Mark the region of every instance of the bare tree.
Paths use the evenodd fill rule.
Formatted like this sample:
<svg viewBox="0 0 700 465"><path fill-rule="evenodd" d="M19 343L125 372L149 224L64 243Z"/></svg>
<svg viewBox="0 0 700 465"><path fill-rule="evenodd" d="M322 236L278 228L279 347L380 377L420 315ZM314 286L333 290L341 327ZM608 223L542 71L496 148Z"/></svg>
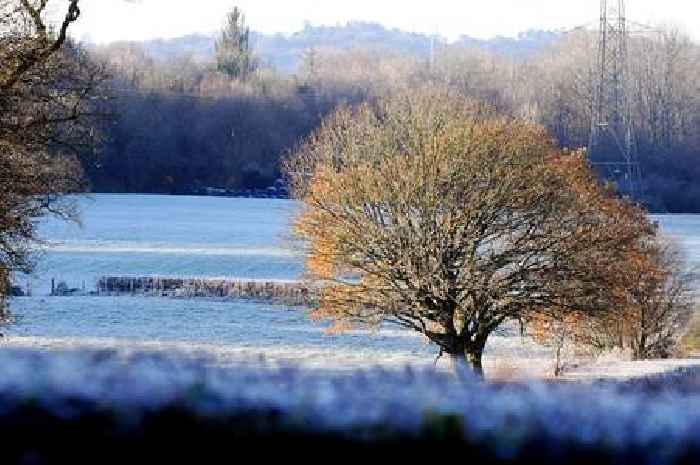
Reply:
<svg viewBox="0 0 700 465"><path fill-rule="evenodd" d="M57 34L52 34L45 22L43 16L50 0L6 0L0 6L0 16L3 28L2 47L0 54L3 64L2 74L0 74L0 91L6 91L12 87L37 65L44 63L61 48L68 38L67 33L71 24L78 20L80 16L79 0L70 0L68 10L60 26Z"/></svg>
<svg viewBox="0 0 700 465"><path fill-rule="evenodd" d="M305 206L295 229L308 244L308 270L312 278L323 284L316 315L348 323L380 324L388 320L424 334L458 364L469 362L476 373L482 373L482 356L489 337L504 321L524 319L538 311L595 313L607 307L612 298L610 271L651 227L644 212L620 200L598 184L582 153L560 152L542 128L524 121L496 118L488 111L444 90L401 94L371 106L339 110L285 165L295 192Z"/></svg>
<svg viewBox="0 0 700 465"><path fill-rule="evenodd" d="M693 276L686 268L680 252L673 242L667 239L646 240L631 254L624 267L620 267L616 274L618 282L617 303L608 313L598 316L598 321L594 322L592 338L600 348L618 347L631 350L633 357L638 360L654 358L668 358L673 356L679 339L687 329L694 312L693 296L690 291Z"/></svg>
<svg viewBox="0 0 700 465"><path fill-rule="evenodd" d="M66 14L57 31L53 33L44 20L49 0L19 0L0 3L0 137L0 280L7 283L13 271L30 271L32 267L31 250L36 241L36 220L46 215L54 215L68 219L76 219L74 204L65 195L83 190L81 164L76 156L95 141L93 118L99 107L100 85L105 78L102 67L93 63L81 49L70 42L67 35L68 29L80 16L78 0L70 0Z"/></svg>
<svg viewBox="0 0 700 465"><path fill-rule="evenodd" d="M682 256L671 240L656 238L646 238L635 248L629 251L627 257L611 274L612 299L607 310L591 314L538 314L529 320L529 332L538 341L555 348L557 352L556 375L561 374L560 351L566 344L594 354L613 349L629 350L635 360L672 357L678 348L680 338L688 331L695 307L691 287L693 276L686 268Z"/></svg>

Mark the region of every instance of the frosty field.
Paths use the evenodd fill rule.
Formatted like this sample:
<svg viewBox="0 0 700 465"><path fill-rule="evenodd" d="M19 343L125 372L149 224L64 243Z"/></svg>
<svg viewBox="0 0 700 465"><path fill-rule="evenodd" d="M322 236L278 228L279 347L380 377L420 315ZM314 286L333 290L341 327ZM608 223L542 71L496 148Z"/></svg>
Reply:
<svg viewBox="0 0 700 465"><path fill-rule="evenodd" d="M193 357L205 353L222 364L257 361L261 356L273 364L299 364L313 369L340 370L371 366L432 365L437 349L428 345L421 337L390 325L379 332L356 331L341 335L327 335L323 324L310 321L303 310L253 303L207 299L184 300L163 298L121 297L49 297L52 278L71 287L94 290L97 278L106 275L213 277L276 280L297 280L303 275L303 255L291 237L290 223L297 207L292 201L128 195L96 195L82 200L83 227L48 220L40 229L47 244L35 275L19 277L18 284L31 290L33 296L12 299L11 305L16 322L3 330L9 347L54 349L103 348L176 352ZM547 372L551 359L548 351L516 336L513 331L494 337L486 351L486 371L530 371L537 375ZM666 233L680 238L692 263L700 264L700 216L661 216L656 218ZM680 366L678 361L649 365L646 371L659 372ZM604 364L578 372L578 376L601 375L610 369ZM527 366L517 360L528 360Z"/></svg>

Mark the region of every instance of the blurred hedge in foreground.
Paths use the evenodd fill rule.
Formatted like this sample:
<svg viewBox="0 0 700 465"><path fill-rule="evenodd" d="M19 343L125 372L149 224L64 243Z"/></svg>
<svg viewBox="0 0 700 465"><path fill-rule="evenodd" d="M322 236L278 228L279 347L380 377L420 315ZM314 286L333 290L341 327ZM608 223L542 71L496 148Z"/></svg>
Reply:
<svg viewBox="0 0 700 465"><path fill-rule="evenodd" d="M477 464L554 463L593 464L700 464L700 375L687 372L629 383L597 385L488 385L477 381L461 383L431 372L373 370L338 374L302 371L292 368L253 368L246 366L224 369L210 366L206 361L190 362L150 355L125 356L110 352L52 354L3 350L0 354L0 459L2 463L133 463L178 461L232 463L275 455L330 460L351 453L390 451L400 456L446 458L442 453L458 451L458 460Z"/></svg>

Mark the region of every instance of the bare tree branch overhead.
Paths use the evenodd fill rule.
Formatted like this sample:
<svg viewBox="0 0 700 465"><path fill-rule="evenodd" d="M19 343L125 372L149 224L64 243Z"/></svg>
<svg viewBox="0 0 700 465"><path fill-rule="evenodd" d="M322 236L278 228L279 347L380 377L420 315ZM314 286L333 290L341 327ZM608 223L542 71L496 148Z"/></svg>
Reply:
<svg viewBox="0 0 700 465"><path fill-rule="evenodd" d="M71 0L59 28L55 31L48 27L45 18L50 0L19 0L0 3L0 109L0 284L0 295L7 291L7 282L12 272L32 270L37 219L50 215L70 220L78 220L75 205L66 195L84 190L83 170L78 156L92 151L98 134L95 130L94 117L101 112L101 89L106 77L103 66L88 57L87 52L69 40L68 29L80 16L79 0Z"/></svg>
<svg viewBox="0 0 700 465"><path fill-rule="evenodd" d="M29 0L19 0L22 8L18 14L32 18L34 39L30 39L31 44L27 43L28 38L20 35L7 37L3 37L4 44L2 57L5 64L5 68L0 76L0 91L5 91L14 85L34 66L46 60L63 46L67 38L68 29L80 16L79 0L70 0L68 10L59 28L58 34L53 37L49 36L48 30L42 17L49 0L41 0L33 3Z"/></svg>

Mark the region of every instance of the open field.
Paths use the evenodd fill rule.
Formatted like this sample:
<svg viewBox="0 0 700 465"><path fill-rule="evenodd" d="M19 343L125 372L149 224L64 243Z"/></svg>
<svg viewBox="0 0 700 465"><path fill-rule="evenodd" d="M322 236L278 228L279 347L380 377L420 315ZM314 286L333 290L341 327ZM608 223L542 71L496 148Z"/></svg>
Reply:
<svg viewBox="0 0 700 465"><path fill-rule="evenodd" d="M201 463L202 455L268 451L270 441L304 452L330 447L390 446L394 452L434 451L435 445L459 447L461 456L483 464L538 463L668 465L700 463L700 359L630 362L618 357L574 361L560 382L552 380L553 352L507 328L489 341L484 360L487 382L455 380L444 358L434 365L437 350L417 334L387 325L378 333L358 329L342 335L327 335L323 324L313 321L299 308L213 298L189 299L135 296L84 296L50 297L51 280L91 289L104 275L218 278L288 282L299 279L304 270L302 257L287 238L295 204L288 202L125 196L95 196L94 203L85 206L85 230L50 222L42 227L51 243L36 275L18 281L33 295L11 300L14 323L0 330L7 336L0 343L0 433L7 462L45 463L47 455L62 463L95 462L93 452L114 451L114 462L139 463L149 456L155 464L192 453L192 463ZM694 251L700 216L659 218L668 233L680 237L690 253ZM690 353L697 349L700 332L696 329L685 341ZM691 264L698 263L700 256L689 253ZM118 454L138 453L138 460Z"/></svg>
<svg viewBox="0 0 700 465"><path fill-rule="evenodd" d="M81 200L84 228L50 220L40 226L48 247L35 276L18 278L18 282L33 295L11 301L16 323L3 330L10 346L66 349L87 347L97 349L145 345L145 349L179 347L185 352L204 352L229 364L245 359L257 360L262 353L269 362L299 365L314 369L354 369L377 365L391 367L432 365L437 352L419 336L389 327L375 335L363 330L337 336L325 335L323 326L310 321L304 312L250 302L235 302L205 298L198 299L144 298L137 296L107 297L49 297L52 279L76 288L94 289L101 276L157 276L178 278L219 279L288 283L300 279L304 272L303 256L297 244L290 239L290 225L299 205L291 201L152 196L97 195ZM485 361L487 372L498 378L543 378L550 375L553 357L550 351L512 335L495 337L488 346ZM700 215L656 216L666 234L679 238L692 267L700 262L697 249ZM612 362L585 363L568 371L571 377L588 379L621 372L655 373L669 369L662 362L625 368ZM696 348L697 331L686 340Z"/></svg>
<svg viewBox="0 0 700 465"><path fill-rule="evenodd" d="M377 368L392 370L415 369L447 373L450 369L447 359L440 359L436 365L434 352L418 336L399 330L389 330L381 338L359 330L344 336L330 336L327 343L301 345L280 341L273 345L252 341L239 345L231 345L200 342L184 342L160 340L142 340L107 338L8 337L0 346L4 349L38 350L42 352L101 351L125 359L141 352L178 358L187 361L205 361L208 366L225 369L238 366L282 368L291 367L317 373L346 373L358 370ZM550 350L531 341L507 333L493 337L487 347L484 363L487 380L512 382L553 379L553 355ZM668 374L680 369L700 369L700 359L657 360L636 362L623 360L615 355L598 359L580 359L566 371L561 380L589 383L599 380L614 380L621 381Z"/></svg>

